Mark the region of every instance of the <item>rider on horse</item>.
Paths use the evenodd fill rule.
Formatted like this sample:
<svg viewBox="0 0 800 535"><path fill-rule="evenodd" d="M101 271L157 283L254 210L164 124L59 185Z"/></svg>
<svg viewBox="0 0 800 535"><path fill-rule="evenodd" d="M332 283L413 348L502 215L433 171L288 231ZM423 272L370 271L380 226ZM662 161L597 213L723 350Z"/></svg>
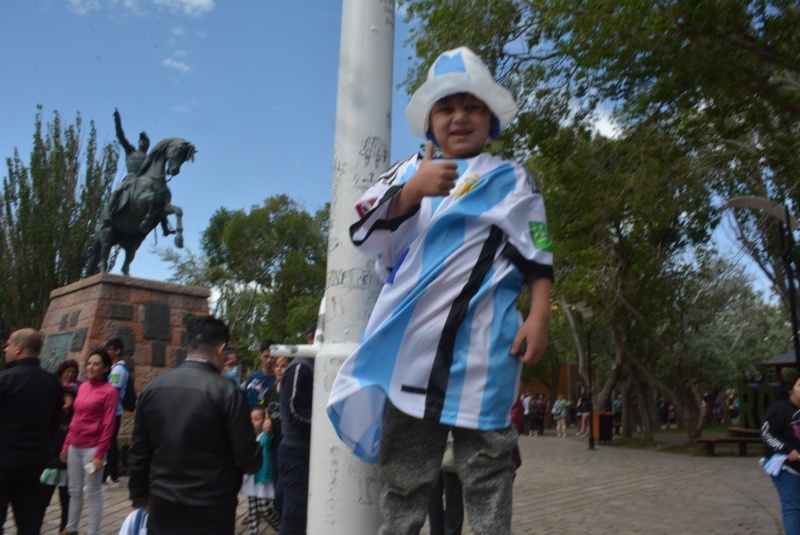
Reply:
<svg viewBox="0 0 800 535"><path fill-rule="evenodd" d="M134 148L127 140L123 131L119 112L115 108L114 117L117 137L126 153L126 161L127 175L112 193L108 202L104 205L101 221L102 229L111 226L111 216L121 208L120 201L123 193L131 188L146 159L146 155L150 145L149 137L144 131L140 133L138 149ZM166 216L160 222L165 236L175 232L170 229Z"/></svg>

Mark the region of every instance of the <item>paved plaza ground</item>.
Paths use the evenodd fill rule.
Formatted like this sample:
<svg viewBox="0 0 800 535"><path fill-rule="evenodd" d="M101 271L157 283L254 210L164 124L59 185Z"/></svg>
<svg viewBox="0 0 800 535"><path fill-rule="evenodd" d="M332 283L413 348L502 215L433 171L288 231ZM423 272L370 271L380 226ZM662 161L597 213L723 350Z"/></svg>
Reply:
<svg viewBox="0 0 800 535"><path fill-rule="evenodd" d="M515 484L513 530L516 535L540 534L591 535L708 535L712 534L739 535L754 534L773 535L782 533L777 495L768 477L757 464L757 447L751 447L751 456L691 456L600 445L593 451L588 450L586 439L556 437L552 430L543 437L520 437L523 465L518 472ZM102 535L116 534L130 508L126 489L104 491L104 516L101 528ZM59 507L55 496L46 516L42 534L57 534ZM240 521L246 513L246 500L240 499ZM10 519L5 526L7 534L16 533ZM247 533L247 527L237 524L237 533ZM260 533L272 535L273 531L265 526ZM85 517L79 531L85 533ZM464 535L473 534L465 525Z"/></svg>

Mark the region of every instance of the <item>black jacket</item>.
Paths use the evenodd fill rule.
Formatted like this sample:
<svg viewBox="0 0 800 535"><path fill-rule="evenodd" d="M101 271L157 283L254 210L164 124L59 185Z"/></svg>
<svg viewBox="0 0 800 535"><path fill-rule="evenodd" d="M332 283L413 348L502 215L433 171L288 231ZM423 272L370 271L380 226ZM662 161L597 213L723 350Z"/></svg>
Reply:
<svg viewBox="0 0 800 535"><path fill-rule="evenodd" d="M281 380L280 403L281 407L282 437L278 451L291 451L309 453L310 447L314 361L311 358L295 358L286 369Z"/></svg>
<svg viewBox="0 0 800 535"><path fill-rule="evenodd" d="M133 434L128 456L130 498L135 506L146 505L150 495L163 501L190 506L226 507L236 502L244 473L254 473L262 464L261 447L256 441L245 394L231 380L224 378L210 363L186 360L180 366L154 381L141 393L137 406Z"/></svg>
<svg viewBox="0 0 800 535"><path fill-rule="evenodd" d="M768 458L777 453L788 454L795 449L800 450L800 407L795 406L789 399L772 402L767 408L761 430L763 445L763 451L764 457ZM785 464L800 473L800 462L787 462Z"/></svg>
<svg viewBox="0 0 800 535"><path fill-rule="evenodd" d="M0 373L0 467L38 466L43 468L52 454L51 445L60 425L63 403L63 392L59 380L52 374L42 369L38 358L22 358L9 363L6 369Z"/></svg>

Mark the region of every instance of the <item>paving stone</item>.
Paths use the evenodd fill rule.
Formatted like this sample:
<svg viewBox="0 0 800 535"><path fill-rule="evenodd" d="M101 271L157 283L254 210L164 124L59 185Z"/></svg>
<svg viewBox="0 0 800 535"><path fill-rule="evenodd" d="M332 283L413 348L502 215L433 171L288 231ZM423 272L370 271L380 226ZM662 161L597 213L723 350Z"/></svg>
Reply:
<svg viewBox="0 0 800 535"><path fill-rule="evenodd" d="M547 434L541 437L519 437L523 463L515 480L513 530L516 535L544 534L573 535L773 535L782 533L779 504L777 494L769 478L757 464L758 456L740 457L736 456L694 457L657 452L598 445L594 451L588 449L586 439L560 438ZM101 527L101 535L116 535L125 517L131 510L127 495L127 481L124 477L121 489L104 491L104 515ZM58 534L60 509L56 492L46 515L42 534ZM240 497L236 533L247 533L247 527L240 524L246 514L247 500ZM9 513L5 528L7 533L14 533L13 515ZM85 507L79 533L85 533L87 512ZM263 525L261 534L273 535L274 531ZM464 535L474 535L466 520ZM427 525L421 533L429 534Z"/></svg>

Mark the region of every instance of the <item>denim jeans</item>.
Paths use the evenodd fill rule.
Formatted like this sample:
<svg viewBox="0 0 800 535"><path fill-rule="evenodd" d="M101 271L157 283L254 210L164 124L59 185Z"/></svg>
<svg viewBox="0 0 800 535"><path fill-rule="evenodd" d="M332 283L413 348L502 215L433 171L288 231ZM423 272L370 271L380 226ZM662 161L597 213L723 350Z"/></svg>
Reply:
<svg viewBox="0 0 800 535"><path fill-rule="evenodd" d="M283 490L283 501L279 535L302 535L306 533L307 511L308 500L309 452L301 450L293 450L289 448L279 449L278 454L278 461Z"/></svg>
<svg viewBox="0 0 800 535"><path fill-rule="evenodd" d="M779 495L781 506L785 535L800 535L800 477L785 470L781 470L778 475L772 478Z"/></svg>

